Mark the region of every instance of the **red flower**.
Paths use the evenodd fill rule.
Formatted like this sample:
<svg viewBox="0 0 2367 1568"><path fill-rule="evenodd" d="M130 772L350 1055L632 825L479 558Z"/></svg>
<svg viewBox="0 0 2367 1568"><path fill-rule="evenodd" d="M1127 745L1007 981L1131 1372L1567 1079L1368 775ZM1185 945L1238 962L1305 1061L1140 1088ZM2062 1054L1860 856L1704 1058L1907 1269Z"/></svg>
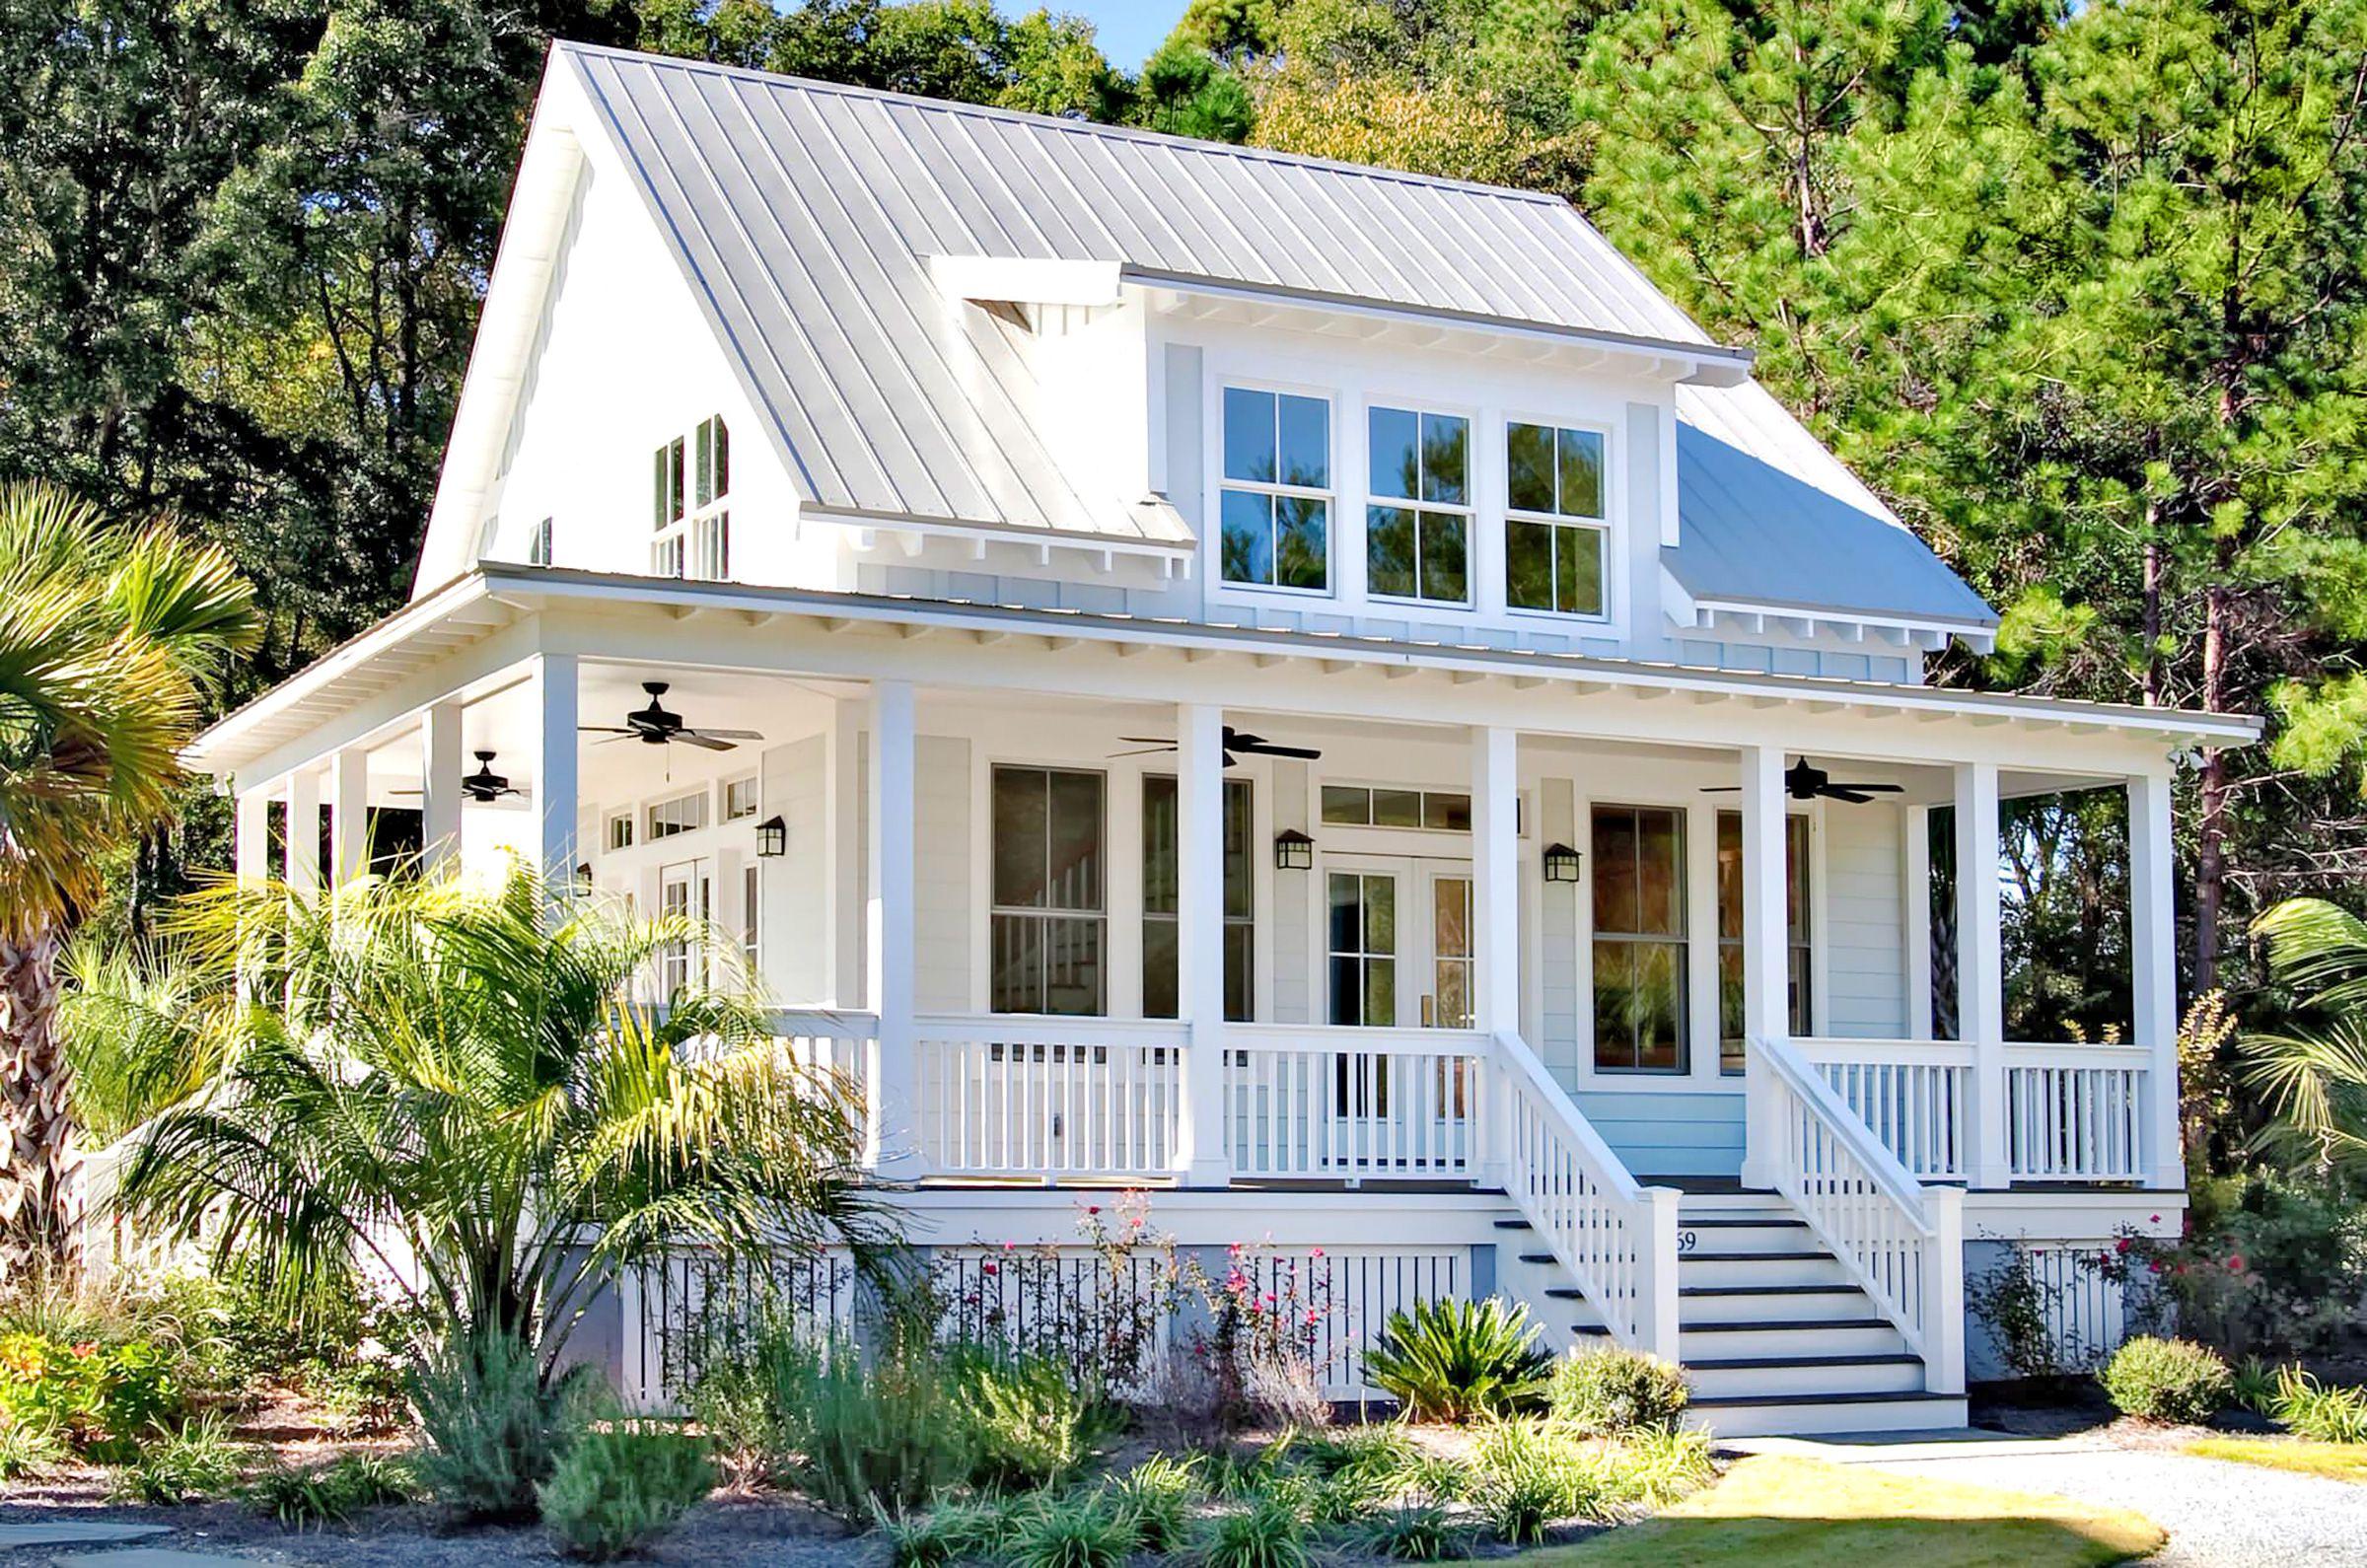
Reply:
<svg viewBox="0 0 2367 1568"><path fill-rule="evenodd" d="M2125 1254L2131 1249L2132 1243L2127 1237L2122 1237L2116 1243L2116 1249L2118 1253Z"/></svg>
<svg viewBox="0 0 2367 1568"><path fill-rule="evenodd" d="M1086 1211L1089 1216L1098 1216L1101 1207L1097 1204L1088 1206Z"/></svg>
<svg viewBox="0 0 2367 1568"><path fill-rule="evenodd" d="M2157 1213L2149 1217L2149 1223L2157 1225L2161 1223L2161 1216Z"/></svg>
<svg viewBox="0 0 2367 1568"><path fill-rule="evenodd" d="M999 1265L990 1260L981 1263L981 1272L986 1275L991 1276L999 1274Z"/></svg>
<svg viewBox="0 0 2367 1568"><path fill-rule="evenodd" d="M2157 1275L2162 1272L2162 1263L2157 1259L2149 1261L2148 1266L2150 1273Z"/></svg>
<svg viewBox="0 0 2367 1568"><path fill-rule="evenodd" d="M2245 1261L2241 1254L2231 1254L2226 1260L2226 1267L2232 1272L2243 1272L2245 1268Z"/></svg>

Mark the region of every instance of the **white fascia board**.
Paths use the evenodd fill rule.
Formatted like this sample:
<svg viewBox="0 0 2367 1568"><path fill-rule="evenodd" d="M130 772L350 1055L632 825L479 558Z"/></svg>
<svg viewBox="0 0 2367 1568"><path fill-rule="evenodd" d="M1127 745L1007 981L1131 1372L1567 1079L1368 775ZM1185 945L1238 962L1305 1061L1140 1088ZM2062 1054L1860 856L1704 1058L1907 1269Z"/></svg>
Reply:
<svg viewBox="0 0 2367 1568"><path fill-rule="evenodd" d="M1724 619L1750 631L1763 630L1768 622L1806 626L1805 636L1822 627L1861 642L1869 631L1900 645L1935 649L1951 638L1964 642L1972 651L1985 653L1994 648L1996 628L1993 623L1884 614L1821 606L1730 600L1697 600L1686 594L1673 575L1663 568L1664 600L1670 619L1684 630L1715 630Z"/></svg>
<svg viewBox="0 0 2367 1568"><path fill-rule="evenodd" d="M1112 307L1120 301L1120 265L1116 261L999 257L941 253L929 259L931 276L949 301L1086 307Z"/></svg>

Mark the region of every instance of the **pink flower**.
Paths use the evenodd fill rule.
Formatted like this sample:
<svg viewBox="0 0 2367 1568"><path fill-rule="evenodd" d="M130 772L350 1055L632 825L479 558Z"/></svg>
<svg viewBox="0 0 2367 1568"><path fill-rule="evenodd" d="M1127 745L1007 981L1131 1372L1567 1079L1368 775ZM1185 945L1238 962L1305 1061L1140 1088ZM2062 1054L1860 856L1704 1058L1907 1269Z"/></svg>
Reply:
<svg viewBox="0 0 2367 1568"><path fill-rule="evenodd" d="M1326 1254L1323 1248L1319 1247L1312 1249L1310 1255L1312 1259L1320 1259L1324 1258Z"/></svg>
<svg viewBox="0 0 2367 1568"><path fill-rule="evenodd" d="M982 1273L988 1276L994 1276L999 1274L999 1265L990 1260L984 1262L980 1265Z"/></svg>
<svg viewBox="0 0 2367 1568"><path fill-rule="evenodd" d="M2241 1254L2231 1254L2226 1260L2226 1267L2232 1272L2243 1272L2245 1268L2245 1261Z"/></svg>
<svg viewBox="0 0 2367 1568"><path fill-rule="evenodd" d="M1086 1211L1089 1216L1097 1216L1101 1212L1100 1206L1097 1204L1088 1206Z"/></svg>
<svg viewBox="0 0 2367 1568"><path fill-rule="evenodd" d="M2162 1216L2157 1213L2149 1217L2149 1223L2157 1225L2161 1223Z"/></svg>
<svg viewBox="0 0 2367 1568"><path fill-rule="evenodd" d="M1313 1309L1308 1309L1305 1316L1306 1322L1310 1327L1319 1322L1319 1313Z"/></svg>
<svg viewBox="0 0 2367 1568"><path fill-rule="evenodd" d="M2118 1240L2116 1246L2116 1249L2118 1253L2125 1254L2131 1249L2132 1243L2128 1238L2124 1237Z"/></svg>
<svg viewBox="0 0 2367 1568"><path fill-rule="evenodd" d="M1270 1308L1275 1304L1276 1297L1271 1293L1267 1292L1260 1298L1263 1305Z"/></svg>
<svg viewBox="0 0 2367 1568"><path fill-rule="evenodd" d="M1228 1255L1234 1257L1239 1257L1243 1250L1242 1245L1238 1243L1234 1243L1229 1246L1228 1250Z"/></svg>
<svg viewBox="0 0 2367 1568"><path fill-rule="evenodd" d="M2148 1264L2149 1272L2158 1276L2162 1271L2162 1263L2158 1260L2151 1260Z"/></svg>

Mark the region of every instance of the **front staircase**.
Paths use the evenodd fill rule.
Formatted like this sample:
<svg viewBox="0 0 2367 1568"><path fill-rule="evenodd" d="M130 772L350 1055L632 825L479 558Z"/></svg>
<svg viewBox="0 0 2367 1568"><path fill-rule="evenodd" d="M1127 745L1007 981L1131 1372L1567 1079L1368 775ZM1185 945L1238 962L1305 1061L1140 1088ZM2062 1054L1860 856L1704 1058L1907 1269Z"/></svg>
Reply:
<svg viewBox="0 0 2367 1568"><path fill-rule="evenodd" d="M1679 1353L1692 1390L1689 1422L1724 1437L1955 1428L1967 1424L1965 1397L1926 1391L1927 1365L1784 1198L1774 1193L1727 1191L1685 1194L1679 1203ZM1611 1331L1550 1251L1536 1244L1530 1221L1516 1217L1495 1221L1504 1242L1497 1247L1497 1291L1526 1304L1559 1345L1608 1338Z"/></svg>

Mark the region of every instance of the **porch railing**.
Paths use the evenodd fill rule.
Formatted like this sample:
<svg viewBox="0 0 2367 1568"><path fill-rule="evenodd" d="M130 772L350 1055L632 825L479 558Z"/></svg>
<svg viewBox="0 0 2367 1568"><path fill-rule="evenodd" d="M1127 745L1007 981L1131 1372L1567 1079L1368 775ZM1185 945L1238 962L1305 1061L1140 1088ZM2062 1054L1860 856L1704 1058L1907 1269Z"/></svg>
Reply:
<svg viewBox="0 0 2367 1568"><path fill-rule="evenodd" d="M1748 1045L1750 1147L1757 1176L1786 1196L1838 1261L1925 1362L1927 1390L1961 1393L1964 1386L1964 1274L1961 1189L1923 1186L1811 1062L1787 1040L1753 1038Z"/></svg>
<svg viewBox="0 0 2367 1568"><path fill-rule="evenodd" d="M1535 1231L1619 1342L1675 1360L1678 1356L1678 1190L1642 1187L1522 1039L1499 1033L1490 1065L1504 1086L1506 1128L1502 1160L1505 1187Z"/></svg>
<svg viewBox="0 0 2367 1568"><path fill-rule="evenodd" d="M1478 1096L1488 1041L1478 1033L1424 1030L1351 1032L1236 1024L1227 1026L1224 1072L1224 1134L1234 1176L1255 1178L1464 1179L1476 1171Z"/></svg>
<svg viewBox="0 0 2367 1568"><path fill-rule="evenodd" d="M2007 1153L2010 1172L2018 1179L2076 1181L2141 1180L2146 1175L2146 1099L2153 1054L2140 1047L2075 1043L2071 1044L2008 1044L2005 1049Z"/></svg>
<svg viewBox="0 0 2367 1568"><path fill-rule="evenodd" d="M1972 1169L1971 1120L1972 1054L1971 1047L1954 1042L1848 1038L1800 1038L1793 1042L1798 1051L1916 1179L1964 1179Z"/></svg>
<svg viewBox="0 0 2367 1568"><path fill-rule="evenodd" d="M1176 1023L992 1016L920 1018L914 1028L915 1148L923 1174L1052 1179L1063 1176L1144 1176L1172 1173L1178 1151L1184 1030Z"/></svg>

